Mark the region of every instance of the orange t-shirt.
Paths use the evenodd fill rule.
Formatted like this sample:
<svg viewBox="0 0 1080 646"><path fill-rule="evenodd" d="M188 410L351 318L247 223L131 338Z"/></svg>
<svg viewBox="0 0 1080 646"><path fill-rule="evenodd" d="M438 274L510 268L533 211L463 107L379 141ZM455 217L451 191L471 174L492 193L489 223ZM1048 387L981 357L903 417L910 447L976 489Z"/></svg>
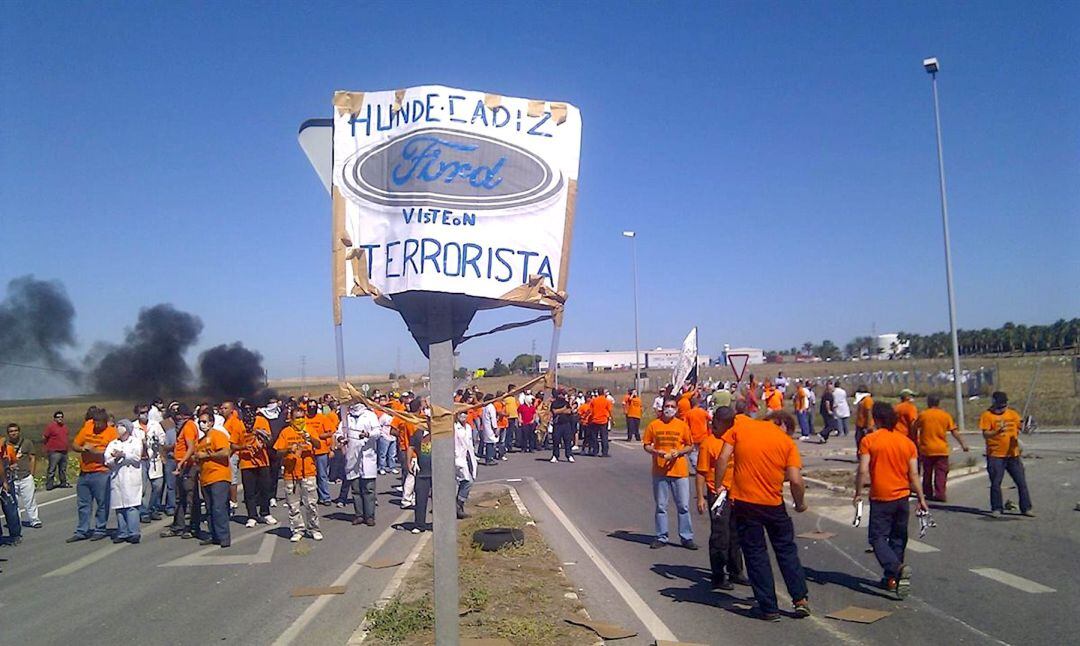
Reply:
<svg viewBox="0 0 1080 646"><path fill-rule="evenodd" d="M193 448L198 440L198 430L196 425L192 420L187 420L181 428L177 435L176 443L174 447L174 458L178 464L182 463L186 458L188 454L188 441Z"/></svg>
<svg viewBox="0 0 1080 646"><path fill-rule="evenodd" d="M494 406L496 410L497 418L497 427L501 429L508 428L509 420L506 414L505 402L502 399L494 401Z"/></svg>
<svg viewBox="0 0 1080 646"><path fill-rule="evenodd" d="M881 428L865 436L859 447L859 455L870 455L871 501L887 502L908 497L910 493L909 468L909 460L917 458L917 451L914 443L898 427L893 430Z"/></svg>
<svg viewBox="0 0 1080 646"><path fill-rule="evenodd" d="M677 410L676 417L685 421L685 415L691 410L692 406L690 401L692 393L688 392L680 396L677 402Z"/></svg>
<svg viewBox="0 0 1080 646"><path fill-rule="evenodd" d="M238 414L234 412L224 423L224 427L228 434L230 443L238 445L242 443L242 437L246 431L243 423L240 419Z"/></svg>
<svg viewBox="0 0 1080 646"><path fill-rule="evenodd" d="M684 420L690 428L691 435L691 439L694 444L701 444L706 437L710 435L709 424L709 415L707 411L700 407L695 407L686 413Z"/></svg>
<svg viewBox="0 0 1080 646"><path fill-rule="evenodd" d="M734 467L733 482L731 489L732 499L760 505L775 506L783 504L782 489L788 467L802 468L801 459L794 441L784 430L768 421L747 419L741 420L724 434L723 441L733 446Z"/></svg>
<svg viewBox="0 0 1080 646"><path fill-rule="evenodd" d="M328 428L334 431L337 430L341 422L340 417L336 410L332 410L324 414L323 414L328 424Z"/></svg>
<svg viewBox="0 0 1080 646"><path fill-rule="evenodd" d="M388 404L388 407L393 410L399 412L406 412L406 406L398 399L391 399Z"/></svg>
<svg viewBox="0 0 1080 646"><path fill-rule="evenodd" d="M872 396L868 395L859 401L857 405L855 426L861 428L871 429L874 427L872 413L873 401Z"/></svg>
<svg viewBox="0 0 1080 646"><path fill-rule="evenodd" d="M655 449L663 452L680 451L692 445L689 426L681 420L675 418L666 423L661 419L653 420L647 427L642 440L645 445L651 444ZM686 456L681 456L674 460L670 461L660 456L653 455L652 475L668 477L688 477L689 473L688 461Z"/></svg>
<svg viewBox="0 0 1080 646"><path fill-rule="evenodd" d="M330 428L328 418L321 413L317 413L314 417L305 416L305 429L312 438L314 449L314 455L324 455L329 453L330 449L330 437L323 438L322 435L333 432L336 428Z"/></svg>
<svg viewBox="0 0 1080 646"><path fill-rule="evenodd" d="M201 486L206 486L218 482L231 482L230 458L227 454L225 457L212 457L201 461L199 478ZM228 433L218 429L211 429L196 446L197 451L211 452L229 448L231 440Z"/></svg>
<svg viewBox="0 0 1080 646"><path fill-rule="evenodd" d="M957 427L950 414L939 408L929 408L921 413L916 420L914 426L918 434L918 446L919 454L923 456L949 456L950 450L947 440L947 434Z"/></svg>
<svg viewBox="0 0 1080 646"><path fill-rule="evenodd" d="M783 395L778 389L773 389L765 393L765 401L766 407L770 410L780 410L783 406Z"/></svg>
<svg viewBox="0 0 1080 646"><path fill-rule="evenodd" d="M612 411L612 403L603 394L594 398L590 403L591 412L590 420L591 424L606 425L610 419Z"/></svg>
<svg viewBox="0 0 1080 646"><path fill-rule="evenodd" d="M269 457L265 445L260 444L254 449L256 437L254 432L249 432L245 429L241 435L240 443L243 447L238 452L240 469L248 469L269 466ZM267 436L272 433L268 420L260 415L255 418L253 429L262 430Z"/></svg>
<svg viewBox="0 0 1080 646"><path fill-rule="evenodd" d="M586 425L590 423L592 411L591 406L591 401L587 401L578 408L579 421L581 425Z"/></svg>
<svg viewBox="0 0 1080 646"><path fill-rule="evenodd" d="M896 429L907 435L913 442L918 438L914 431L914 423L918 417L918 411L916 406L909 401L903 401L894 405L894 410L898 418L898 423Z"/></svg>
<svg viewBox="0 0 1080 646"><path fill-rule="evenodd" d="M796 390L794 401L794 406L797 411L805 411L807 407L807 401L806 390L801 387Z"/></svg>
<svg viewBox="0 0 1080 646"><path fill-rule="evenodd" d="M416 431L417 426L406 421L400 418L394 417L391 423L391 428L398 430L397 443L400 450L404 451L408 450L411 435Z"/></svg>
<svg viewBox="0 0 1080 646"><path fill-rule="evenodd" d="M623 403L626 417L640 419L643 411L642 404L642 400L638 397L632 397L628 396L624 398Z"/></svg>
<svg viewBox="0 0 1080 646"><path fill-rule="evenodd" d="M92 447L95 451L102 452L112 440L117 439L118 435L115 426L108 426L99 433L93 433L93 422L89 421L90 425L88 429L85 424L73 440L73 444L78 444L83 446ZM109 468L105 464L104 455L89 455L80 452L80 473L108 472Z"/></svg>
<svg viewBox="0 0 1080 646"><path fill-rule="evenodd" d="M1020 453L1018 435L1022 422L1019 414L1014 409L1008 408L1001 414L996 414L988 410L983 412L980 417L979 428L983 431L991 431L1003 428L1003 432L991 438L986 439L987 457L1018 457Z"/></svg>
<svg viewBox="0 0 1080 646"><path fill-rule="evenodd" d="M285 455L283 461L283 477L288 480L299 480L310 477L315 477L316 471L312 447L295 428L290 425L282 430L273 446L275 450L281 451L286 450L293 444L299 445L301 450L299 453L291 452Z"/></svg>
<svg viewBox="0 0 1080 646"><path fill-rule="evenodd" d="M715 477L715 469L719 462L724 445L721 439L710 434L700 443L697 467L697 473L705 477L708 490L713 493L717 492ZM722 486L730 489L733 483L733 464L735 460L731 459L721 481Z"/></svg>

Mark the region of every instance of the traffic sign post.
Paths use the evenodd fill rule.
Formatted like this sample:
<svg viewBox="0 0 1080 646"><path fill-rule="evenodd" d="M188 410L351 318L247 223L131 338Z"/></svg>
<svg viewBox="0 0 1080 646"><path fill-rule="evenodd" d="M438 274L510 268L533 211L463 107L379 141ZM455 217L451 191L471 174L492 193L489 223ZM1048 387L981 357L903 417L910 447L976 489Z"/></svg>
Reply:
<svg viewBox="0 0 1080 646"><path fill-rule="evenodd" d="M736 380L737 384L741 384L742 379L749 361L749 354L744 353L727 354L728 363L732 370Z"/></svg>

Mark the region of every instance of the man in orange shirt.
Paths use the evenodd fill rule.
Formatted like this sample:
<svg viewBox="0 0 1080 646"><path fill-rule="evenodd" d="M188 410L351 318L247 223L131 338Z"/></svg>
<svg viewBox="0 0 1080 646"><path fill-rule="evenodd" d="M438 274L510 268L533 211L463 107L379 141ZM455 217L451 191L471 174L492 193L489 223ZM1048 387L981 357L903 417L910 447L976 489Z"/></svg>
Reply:
<svg viewBox="0 0 1080 646"><path fill-rule="evenodd" d="M643 410L642 401L636 389L632 388L627 391L627 395L623 400L623 407L626 420L628 442L633 440L640 441L640 426Z"/></svg>
<svg viewBox="0 0 1080 646"><path fill-rule="evenodd" d="M230 439L231 448L230 461L230 468L229 507L230 511L237 508L237 492L240 481L239 452L241 448L242 437L244 433L244 425L240 418L235 402L227 400L221 403L219 407L220 414L225 418L224 428Z"/></svg>
<svg viewBox="0 0 1080 646"><path fill-rule="evenodd" d="M267 447L272 445L272 430L268 420L263 415L257 415L253 409L245 408L241 417L244 428L240 438L238 453L238 462L244 488L245 504L247 515L246 527L251 528L260 523L275 525L278 521L270 514L269 501L274 494L270 466L270 458Z"/></svg>
<svg viewBox="0 0 1080 646"><path fill-rule="evenodd" d="M316 479L318 498L317 505L329 506L331 502L329 475L329 459L331 438L336 429L329 427L327 418L320 411L320 405L315 401L310 401L307 407L305 421L305 430L312 437L316 470Z"/></svg>
<svg viewBox="0 0 1080 646"><path fill-rule="evenodd" d="M916 446L907 436L906 430L901 429L895 410L888 403L880 402L873 406L872 415L877 431L867 435L860 445L856 489L853 500L856 505L862 500L863 486L870 481L870 510L869 541L884 572L883 587L903 600L910 590L911 567L905 563L905 550L908 537L909 507L908 498L912 490L916 493L919 509L924 512L928 510L919 481Z"/></svg>
<svg viewBox="0 0 1080 646"><path fill-rule="evenodd" d="M766 380L763 392L763 398L768 411L774 411L783 409L783 398L784 394L779 389L774 387L770 380Z"/></svg>
<svg viewBox="0 0 1080 646"><path fill-rule="evenodd" d="M690 411L692 407L691 398L695 392L694 386L687 386L677 400L677 418L684 421L686 413Z"/></svg>
<svg viewBox="0 0 1080 646"><path fill-rule="evenodd" d="M613 406L611 402L603 392L597 392L590 403L590 422L593 429L591 433L594 443L592 447L592 455L596 456L599 448L600 457L609 457L609 427Z"/></svg>
<svg viewBox="0 0 1080 646"><path fill-rule="evenodd" d="M577 407L577 414L579 426L579 436L583 454L593 454L594 439L592 435L593 428L591 422L591 403L594 396L592 393L583 394L585 401Z"/></svg>
<svg viewBox="0 0 1080 646"><path fill-rule="evenodd" d="M228 431L220 427L214 427L214 416L212 410L205 409L198 415L198 424L202 437L196 445L193 459L199 466L199 483L206 499L209 516L208 523L210 535L200 541L201 545L215 544L225 548L231 546L231 539L229 526L230 514L229 501L232 476L230 463L231 449L231 442Z"/></svg>
<svg viewBox="0 0 1080 646"><path fill-rule="evenodd" d="M668 397L664 403L660 418L650 423L646 429L643 439L643 449L652 456L652 478L655 503L655 523L656 537L650 545L653 550L667 545L669 532L667 513L668 495L674 496L678 517L678 531L683 546L692 550L698 549L693 540L693 533L689 508L689 469L686 458L693 448L689 428L685 422L677 418L678 406L676 398Z"/></svg>
<svg viewBox="0 0 1080 646"><path fill-rule="evenodd" d="M306 417L303 409L297 408L290 412L290 424L283 429L272 447L283 457L283 472L284 488L292 533L290 542L300 542L307 531L315 541L322 540L323 536L319 529L319 516L316 504L317 488L314 449L318 440L306 430Z"/></svg>
<svg viewBox="0 0 1080 646"><path fill-rule="evenodd" d="M914 424L918 416L918 410L913 401L914 392L906 388L901 390L899 394L901 401L894 406L894 410L897 414L898 422L898 426L897 430L904 432L912 442L918 442L918 436L914 428Z"/></svg>
<svg viewBox="0 0 1080 646"><path fill-rule="evenodd" d="M1019 445L1018 435L1022 424L1021 416L1013 409L1008 407L1007 393L997 391L992 394L992 406L980 416L979 427L986 442L986 452L987 466L990 482L991 514L998 519L1005 512L1002 499L1001 484L1007 471L1017 487L1021 514L1030 517L1034 516Z"/></svg>
<svg viewBox="0 0 1080 646"><path fill-rule="evenodd" d="M874 430L874 424L872 416L872 410L874 402L871 394L869 390L865 385L860 385L855 392L855 404L856 408L855 425L855 435L856 449L858 450L862 440L866 435Z"/></svg>
<svg viewBox="0 0 1080 646"><path fill-rule="evenodd" d="M503 391L498 391L495 397L494 406L497 418L497 426L498 438L496 444L496 451L497 457L503 460L507 459L508 446L506 441L509 424L506 411L505 400Z"/></svg>
<svg viewBox="0 0 1080 646"><path fill-rule="evenodd" d="M927 397L928 408L919 415L912 427L917 439L917 446L923 475L922 486L928 500L946 503L946 485L949 466L950 449L946 435L950 432L958 442L965 453L970 449L963 440L951 415L939 407L940 397L932 394Z"/></svg>
<svg viewBox="0 0 1080 646"><path fill-rule="evenodd" d="M192 419L192 411L188 405L180 403L174 414L175 422L177 427L176 440L173 450L173 457L176 464L175 479L176 505L172 524L160 533L161 537L179 536L183 538L192 538L198 534L202 518L201 514L202 502L199 484L199 470L194 458L195 447L200 437L196 424ZM190 520L185 527L185 515L190 515Z"/></svg>
<svg viewBox="0 0 1080 646"><path fill-rule="evenodd" d="M97 541L107 537L106 530L110 507L110 472L105 463L105 452L107 445L118 437L116 428L108 424L108 413L103 409L94 409L89 428L85 424L74 439L71 447L80 455L80 474L77 485L77 499L78 521L74 534L66 541L70 543L88 539ZM96 507L95 517L95 527L91 531L90 518L92 505Z"/></svg>
<svg viewBox="0 0 1080 646"><path fill-rule="evenodd" d="M717 466L725 444L721 438L735 424L735 410L726 406L720 406L714 412L711 425L711 432L700 445L697 467L697 508L699 515L708 512L710 520L709 552L711 571L711 587L714 591L719 590L729 591L734 589L734 583L748 586L749 582L743 575L742 554L735 536L736 530L730 503L726 501L714 509L721 488L730 489L733 483L733 469L730 459L726 471L717 479Z"/></svg>
<svg viewBox="0 0 1080 646"><path fill-rule="evenodd" d="M519 402L516 395L508 394L502 398L502 405L506 418L506 429L504 433L504 449L507 454L515 451L515 446L518 450L523 448L520 429L518 408ZM508 384L507 393L509 393L515 389L515 384Z"/></svg>
<svg viewBox="0 0 1080 646"><path fill-rule="evenodd" d="M805 488L801 474L801 460L795 443L786 432L771 422L740 417L723 436L724 445L716 472L726 472L729 462L734 459L732 485L729 492L740 545L757 605L753 613L757 618L768 621L780 621L773 576L765 540L767 533L797 616L804 617L811 615L804 572L799 559L792 522L785 509L782 494L784 480L789 482L795 511L802 514L807 508L804 500Z"/></svg>
<svg viewBox="0 0 1080 646"><path fill-rule="evenodd" d="M700 444L710 435L709 428L709 412L701 406L701 395L695 391L690 398L691 409L685 413L682 419L690 429L693 448L689 456L689 462L692 472L696 471L698 460Z"/></svg>

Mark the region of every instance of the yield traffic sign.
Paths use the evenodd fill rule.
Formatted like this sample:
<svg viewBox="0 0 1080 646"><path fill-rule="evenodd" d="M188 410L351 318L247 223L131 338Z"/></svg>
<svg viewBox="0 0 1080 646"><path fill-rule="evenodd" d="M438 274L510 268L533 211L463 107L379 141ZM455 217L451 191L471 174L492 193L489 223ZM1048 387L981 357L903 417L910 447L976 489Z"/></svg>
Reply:
<svg viewBox="0 0 1080 646"><path fill-rule="evenodd" d="M749 353L734 353L727 355L728 362L733 372L737 383L741 381L749 361Z"/></svg>

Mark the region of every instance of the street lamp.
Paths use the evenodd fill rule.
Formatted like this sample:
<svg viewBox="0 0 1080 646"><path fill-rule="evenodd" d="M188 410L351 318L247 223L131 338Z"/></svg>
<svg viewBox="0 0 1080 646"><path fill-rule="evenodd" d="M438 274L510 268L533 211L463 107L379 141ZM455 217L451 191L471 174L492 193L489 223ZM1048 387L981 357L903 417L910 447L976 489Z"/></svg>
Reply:
<svg viewBox="0 0 1080 646"><path fill-rule="evenodd" d="M939 171L939 181L945 253L946 275L953 360L953 368L958 427L961 432L965 431L965 426L960 362L957 335L956 310L953 283L953 278L945 177L943 157L940 112L936 76L940 69L939 63L936 57L923 59L923 66L926 72L931 75Z"/></svg>
<svg viewBox="0 0 1080 646"><path fill-rule="evenodd" d="M638 287L637 272L636 249L636 233L633 231L623 231L621 235L631 239L632 255L633 293L634 311L634 327L635 349L634 372L634 388L640 390L639 384L640 376L639 326L638 317Z"/></svg>

